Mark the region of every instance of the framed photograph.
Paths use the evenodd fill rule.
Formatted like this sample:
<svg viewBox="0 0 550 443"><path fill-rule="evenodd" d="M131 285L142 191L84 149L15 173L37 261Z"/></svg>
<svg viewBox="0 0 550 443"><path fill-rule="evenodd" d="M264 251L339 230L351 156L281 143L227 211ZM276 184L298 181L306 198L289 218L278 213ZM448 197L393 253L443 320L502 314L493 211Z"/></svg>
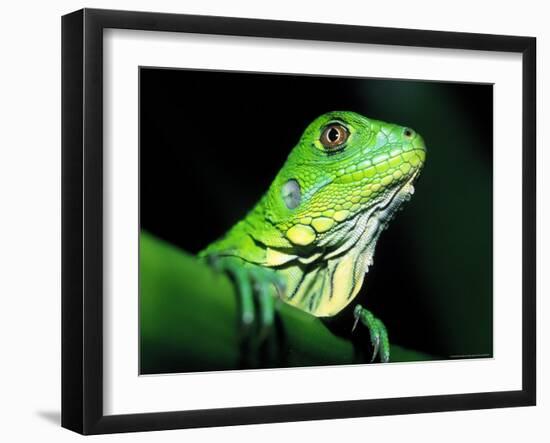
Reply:
<svg viewBox="0 0 550 443"><path fill-rule="evenodd" d="M536 205L535 166L535 38L202 16L84 9L62 17L62 184L63 188L62 426L83 434L92 434L534 405L536 400L535 309Z"/></svg>

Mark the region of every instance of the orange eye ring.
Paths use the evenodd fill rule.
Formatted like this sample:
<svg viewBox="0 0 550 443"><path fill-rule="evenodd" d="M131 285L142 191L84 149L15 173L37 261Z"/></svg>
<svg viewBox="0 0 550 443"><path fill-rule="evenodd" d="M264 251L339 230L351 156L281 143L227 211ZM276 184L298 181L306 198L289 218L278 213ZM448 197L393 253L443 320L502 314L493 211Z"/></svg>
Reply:
<svg viewBox="0 0 550 443"><path fill-rule="evenodd" d="M332 123L327 126L323 131L320 138L320 142L326 150L333 150L338 148L342 146L347 140L349 136L349 133L346 127L341 124L337 123Z"/></svg>

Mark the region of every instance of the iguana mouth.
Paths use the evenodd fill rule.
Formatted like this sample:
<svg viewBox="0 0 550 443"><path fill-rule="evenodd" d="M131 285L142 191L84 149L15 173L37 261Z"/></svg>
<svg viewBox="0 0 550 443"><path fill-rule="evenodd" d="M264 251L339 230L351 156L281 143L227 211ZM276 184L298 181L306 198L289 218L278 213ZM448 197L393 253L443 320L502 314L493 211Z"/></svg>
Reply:
<svg viewBox="0 0 550 443"><path fill-rule="evenodd" d="M403 183L390 190L384 197L370 205L362 209L352 216L343 221L330 232L326 233L323 239L320 239L318 245L333 250L329 252L328 258L344 253L353 246L355 238L350 234L355 231L361 236L365 235L367 230L372 227L372 220L376 219L377 224L383 225L384 229L397 211L402 209L405 202L410 200L415 191L414 185L420 173L420 167ZM345 241L344 244L352 243L347 248L342 246L335 248L331 248L331 244L338 243L334 241L334 237L339 237L342 231L347 232L346 236L352 241Z"/></svg>
<svg viewBox="0 0 550 443"><path fill-rule="evenodd" d="M396 212L403 209L403 204L411 199L415 191L414 185L420 173L420 169L417 169L406 182L396 188L393 195L385 203L382 207L378 207L375 211L375 215L379 218L380 221L386 224L395 216Z"/></svg>

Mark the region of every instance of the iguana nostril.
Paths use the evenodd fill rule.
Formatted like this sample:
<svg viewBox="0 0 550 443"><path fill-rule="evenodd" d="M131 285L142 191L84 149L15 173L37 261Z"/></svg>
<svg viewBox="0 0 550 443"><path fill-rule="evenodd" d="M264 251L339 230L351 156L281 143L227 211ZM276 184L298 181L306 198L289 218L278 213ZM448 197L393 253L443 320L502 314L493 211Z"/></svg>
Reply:
<svg viewBox="0 0 550 443"><path fill-rule="evenodd" d="M408 128L404 128L403 133L403 135L407 138L412 138L414 134L414 131L412 129Z"/></svg>

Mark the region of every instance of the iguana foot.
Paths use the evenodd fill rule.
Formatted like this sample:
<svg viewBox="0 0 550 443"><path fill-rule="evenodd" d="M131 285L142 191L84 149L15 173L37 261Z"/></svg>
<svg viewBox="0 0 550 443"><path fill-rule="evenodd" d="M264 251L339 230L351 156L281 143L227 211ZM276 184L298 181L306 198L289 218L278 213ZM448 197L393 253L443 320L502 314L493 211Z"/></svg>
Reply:
<svg viewBox="0 0 550 443"><path fill-rule="evenodd" d="M354 316L355 320L352 331L355 329L359 321L368 328L373 349L371 361L372 363L376 358L379 354L380 361L384 363L389 362L390 352L390 346L387 331L382 321L375 317L371 312L359 305L357 305L354 310Z"/></svg>
<svg viewBox="0 0 550 443"><path fill-rule="evenodd" d="M240 319L242 339L252 339L259 346L269 334L274 322L276 295L282 298L285 288L284 280L272 270L248 263L236 257L223 257L212 255L207 257L211 265L218 271L227 273L235 284L240 304Z"/></svg>

